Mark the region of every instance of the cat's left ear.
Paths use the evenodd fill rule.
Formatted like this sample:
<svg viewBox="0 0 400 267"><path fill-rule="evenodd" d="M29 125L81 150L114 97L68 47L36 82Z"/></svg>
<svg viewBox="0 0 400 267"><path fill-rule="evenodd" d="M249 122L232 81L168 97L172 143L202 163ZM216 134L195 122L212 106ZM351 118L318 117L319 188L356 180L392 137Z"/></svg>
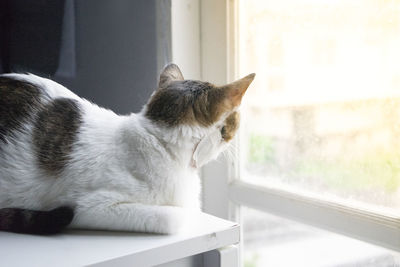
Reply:
<svg viewBox="0 0 400 267"><path fill-rule="evenodd" d="M167 65L166 65L160 75L159 84L158 83L158 88L164 88L168 86L172 81L180 80L184 80L182 73L179 68L176 64L171 63Z"/></svg>

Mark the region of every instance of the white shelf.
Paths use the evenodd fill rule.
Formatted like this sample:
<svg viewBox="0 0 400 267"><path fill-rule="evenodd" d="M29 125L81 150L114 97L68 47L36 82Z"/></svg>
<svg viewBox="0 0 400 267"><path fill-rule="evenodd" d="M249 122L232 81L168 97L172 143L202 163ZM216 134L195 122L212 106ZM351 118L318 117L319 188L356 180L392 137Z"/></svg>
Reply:
<svg viewBox="0 0 400 267"><path fill-rule="evenodd" d="M239 243L239 226L235 223L202 213L196 221L196 225L192 225L182 233L174 235L157 235L120 232L86 231L71 230L63 234L52 236L35 236L0 232L0 257L2 266L38 266L42 267L49 266L84 266L88 265L103 266L150 266L160 264L234 244Z"/></svg>

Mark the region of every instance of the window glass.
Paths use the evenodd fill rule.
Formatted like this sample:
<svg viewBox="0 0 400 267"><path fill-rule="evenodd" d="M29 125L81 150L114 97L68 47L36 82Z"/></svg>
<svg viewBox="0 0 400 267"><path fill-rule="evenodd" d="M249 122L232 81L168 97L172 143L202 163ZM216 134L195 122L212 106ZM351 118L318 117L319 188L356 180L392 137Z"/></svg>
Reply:
<svg viewBox="0 0 400 267"><path fill-rule="evenodd" d="M400 0L378 0L281 0L277 1L243 0L239 2L239 76L254 72L258 75L243 99L241 137L241 179L260 185L288 187L305 192L313 192L325 197L336 198L368 207L376 207L380 210L399 214L400 204Z"/></svg>

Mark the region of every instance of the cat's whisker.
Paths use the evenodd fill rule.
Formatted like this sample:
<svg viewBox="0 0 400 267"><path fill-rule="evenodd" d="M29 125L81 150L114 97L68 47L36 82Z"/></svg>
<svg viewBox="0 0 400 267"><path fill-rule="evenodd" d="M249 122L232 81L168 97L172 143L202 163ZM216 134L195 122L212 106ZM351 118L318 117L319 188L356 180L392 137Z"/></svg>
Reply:
<svg viewBox="0 0 400 267"><path fill-rule="evenodd" d="M235 151L236 150L235 146L231 143L228 143L227 146L227 148L222 152L224 156L227 160L231 162L235 162L237 158L237 155Z"/></svg>

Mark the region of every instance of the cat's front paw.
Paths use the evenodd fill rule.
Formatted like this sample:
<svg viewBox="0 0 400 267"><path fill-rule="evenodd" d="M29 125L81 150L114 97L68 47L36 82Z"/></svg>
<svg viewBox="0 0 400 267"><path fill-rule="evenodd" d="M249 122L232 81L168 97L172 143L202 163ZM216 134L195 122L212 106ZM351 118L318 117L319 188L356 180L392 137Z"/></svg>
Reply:
<svg viewBox="0 0 400 267"><path fill-rule="evenodd" d="M158 215L155 231L156 233L165 234L174 234L182 231L182 230L184 226L187 221L187 215L183 209L176 207L166 207L165 212L162 213Z"/></svg>

